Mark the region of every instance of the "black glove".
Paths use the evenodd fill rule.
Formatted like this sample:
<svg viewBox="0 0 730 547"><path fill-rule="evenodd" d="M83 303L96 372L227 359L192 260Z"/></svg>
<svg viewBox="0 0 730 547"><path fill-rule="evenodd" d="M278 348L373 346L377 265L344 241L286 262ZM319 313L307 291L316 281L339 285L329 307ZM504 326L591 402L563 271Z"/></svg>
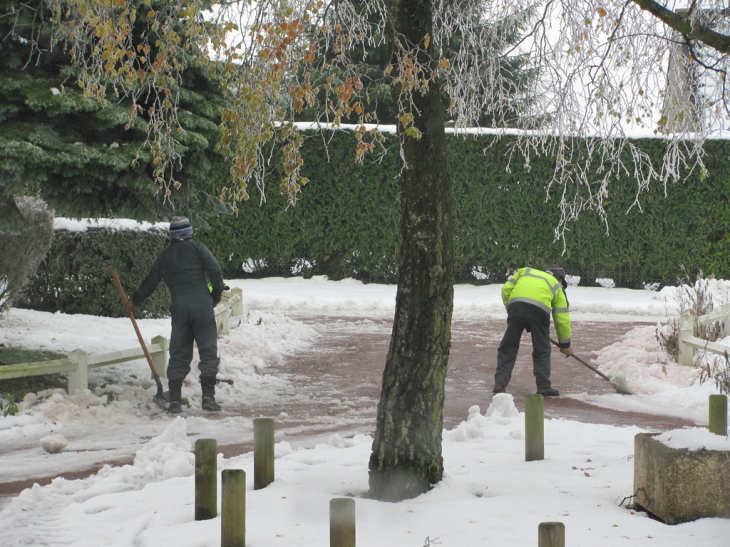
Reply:
<svg viewBox="0 0 730 547"><path fill-rule="evenodd" d="M214 308L216 306L221 302L222 295L223 294L219 292L216 292L212 293L213 303Z"/></svg>

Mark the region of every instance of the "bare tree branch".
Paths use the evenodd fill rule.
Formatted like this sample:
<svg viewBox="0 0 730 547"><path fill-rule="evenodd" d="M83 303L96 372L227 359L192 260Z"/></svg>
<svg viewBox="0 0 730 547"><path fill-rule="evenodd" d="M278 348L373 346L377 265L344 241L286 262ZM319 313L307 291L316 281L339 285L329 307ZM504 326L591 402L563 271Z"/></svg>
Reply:
<svg viewBox="0 0 730 547"><path fill-rule="evenodd" d="M699 41L721 53L730 54L730 36L717 32L700 21L692 16L696 11L696 2L693 2L691 8L687 10L687 14L680 14L667 8L661 4L653 0L630 0L643 9L647 11L660 20L669 27L681 34L685 35L694 40Z"/></svg>

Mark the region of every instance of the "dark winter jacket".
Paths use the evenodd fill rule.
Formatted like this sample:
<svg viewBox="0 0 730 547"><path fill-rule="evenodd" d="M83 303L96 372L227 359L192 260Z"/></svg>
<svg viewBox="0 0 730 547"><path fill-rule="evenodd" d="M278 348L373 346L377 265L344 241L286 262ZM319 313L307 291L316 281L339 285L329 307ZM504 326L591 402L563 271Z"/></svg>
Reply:
<svg viewBox="0 0 730 547"><path fill-rule="evenodd" d="M202 243L192 239L180 240L173 239L169 246L154 262L149 273L132 297L134 304L139 305L151 295L160 281L164 281L170 290L173 308L178 304L193 301L200 301L211 300L211 294L208 288L208 279L212 285L214 294L223 293L224 287L222 271L218 261L208 248Z"/></svg>

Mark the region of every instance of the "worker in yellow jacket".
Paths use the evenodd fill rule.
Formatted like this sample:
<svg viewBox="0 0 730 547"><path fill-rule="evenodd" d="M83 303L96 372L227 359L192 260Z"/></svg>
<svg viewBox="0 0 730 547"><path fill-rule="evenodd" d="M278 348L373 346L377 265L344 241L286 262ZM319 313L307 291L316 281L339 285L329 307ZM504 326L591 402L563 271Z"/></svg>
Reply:
<svg viewBox="0 0 730 547"><path fill-rule="evenodd" d="M510 380L517 355L522 334L525 329L531 333L533 346L533 371L536 379L537 393L546 396L559 396L558 390L552 387L550 377L551 371L550 319L552 314L561 353L567 356L571 355L571 331L569 305L565 291L567 284L565 280L565 271L560 266L550 266L544 271L528 267L519 269L507 280L502 289L502 298L508 314L508 326L498 349L497 369L495 375L493 394L504 393Z"/></svg>

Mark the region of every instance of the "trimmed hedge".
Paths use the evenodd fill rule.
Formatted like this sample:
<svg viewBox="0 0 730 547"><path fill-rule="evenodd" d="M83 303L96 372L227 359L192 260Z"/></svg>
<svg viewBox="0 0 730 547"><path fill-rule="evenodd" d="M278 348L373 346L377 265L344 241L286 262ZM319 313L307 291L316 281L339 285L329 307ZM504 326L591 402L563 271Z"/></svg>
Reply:
<svg viewBox="0 0 730 547"><path fill-rule="evenodd" d="M553 174L554 162L550 157L534 158L529 170L515 161L507 172L507 155L514 138L485 135L474 138L449 137L450 168L454 180L455 274L457 282L488 283L504 281L506 269L559 263L571 274L581 276L581 285L593 285L596 278L613 278L617 286L641 288L648 283L675 284L684 270L726 277L730 274L730 168L730 142L709 140L704 146L708 175L703 179L695 172L686 182L669 184L666 197L660 183L641 195L641 210L634 206L636 183L626 175L612 182L606 204L610 234L595 211L585 211L568 227L565 255L562 242L553 240L560 213L558 205L563 187L554 187L547 196L545 186ZM220 259L227 278L324 274L335 280L350 276L366 281L392 283L396 281L400 213L397 144L392 136L387 137L391 152L380 161L356 167L352 132L338 131L330 136L327 153L320 136L305 141L303 175L309 179L297 207L287 209L285 197L272 191L280 175L272 173L266 203L254 199L241 205L237 216L212 219L210 230L198 235ZM665 142L659 139L644 139L635 143L655 158L663 158ZM631 158L623 158L630 167Z"/></svg>
<svg viewBox="0 0 730 547"><path fill-rule="evenodd" d="M36 274L23 290L23 299L15 305L42 311L86 314L111 317L124 317L121 301L111 276L111 268L116 269L128 298L132 295L149 271L150 266L169 241L167 230L153 229L147 231L115 230L104 228L89 228L86 232L78 231L55 230L50 250L40 265ZM161 283L153 295L134 311L137 318L169 316L170 296L165 284Z"/></svg>
<svg viewBox="0 0 730 547"><path fill-rule="evenodd" d="M355 141L351 132L335 132L326 150L321 137L308 138L304 146L304 168L312 181L303 190L296 208L287 207L286 197L277 191L280 174L275 172L268 179L267 201L260 203L255 197L240 205L237 216L220 216L208 221L211 228L198 236L220 260L225 276L229 278L279 276L322 274L334 279L353 277L368 281L395 282L399 240L400 193L396 152L392 151L380 162L357 167L354 162ZM248 271L242 270L241 265L250 259L256 261Z"/></svg>

